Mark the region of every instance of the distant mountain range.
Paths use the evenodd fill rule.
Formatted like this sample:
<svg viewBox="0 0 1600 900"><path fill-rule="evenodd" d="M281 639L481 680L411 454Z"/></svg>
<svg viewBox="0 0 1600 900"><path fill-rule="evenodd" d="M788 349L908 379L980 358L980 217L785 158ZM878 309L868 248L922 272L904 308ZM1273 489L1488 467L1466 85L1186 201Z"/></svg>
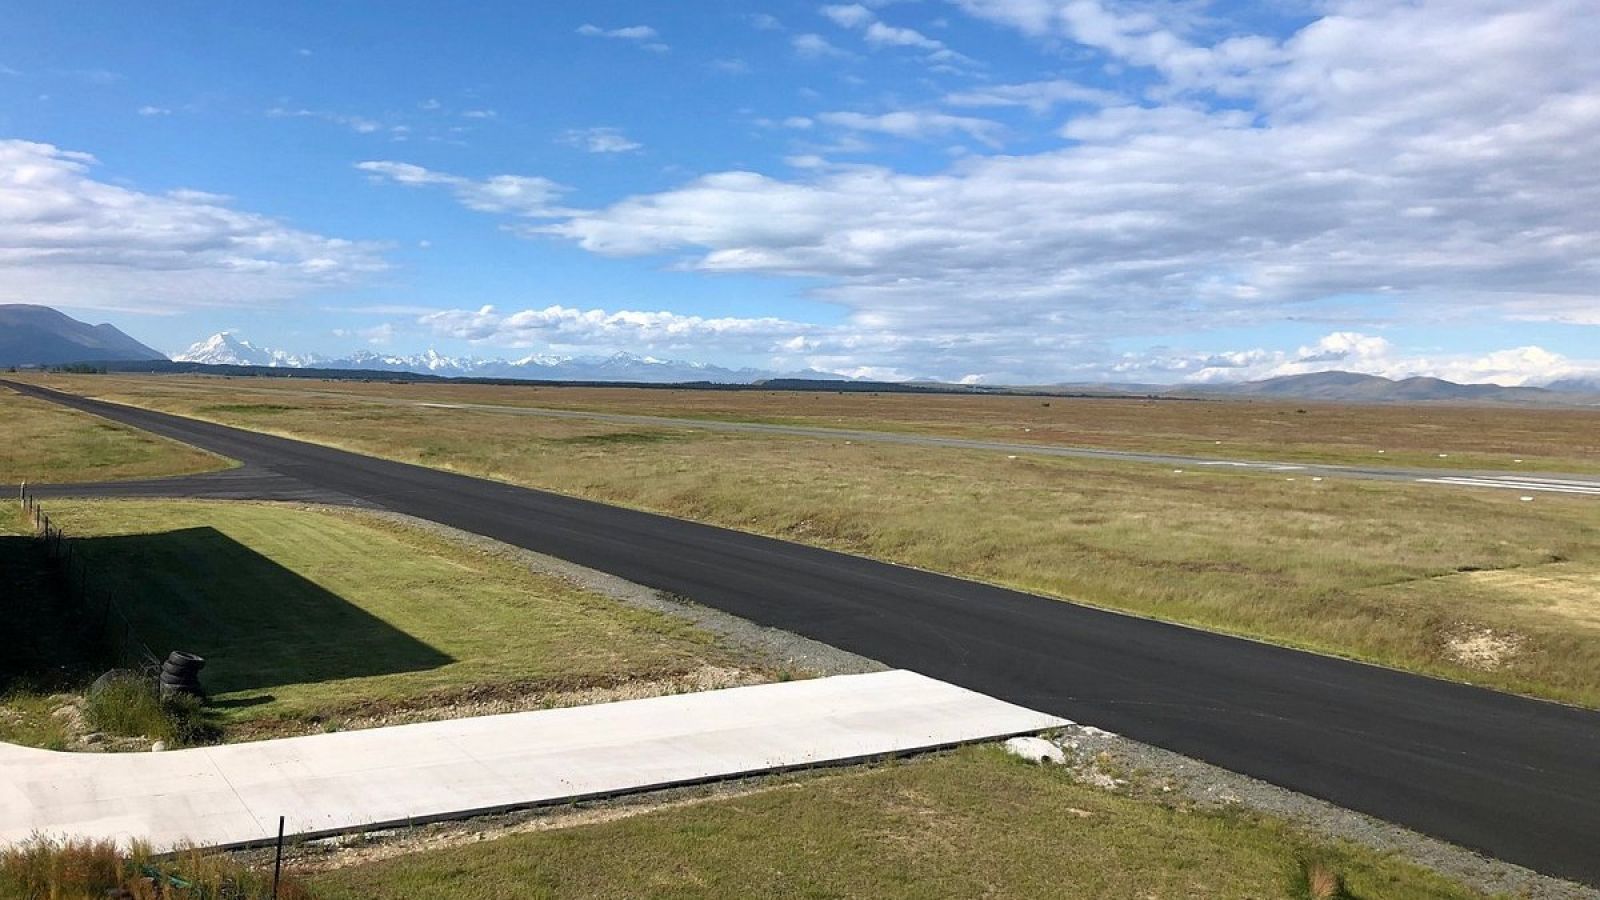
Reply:
<svg viewBox="0 0 1600 900"><path fill-rule="evenodd" d="M1411 377L1397 380L1378 376L1341 371L1320 372L1277 377L1256 381L1219 385L1191 386L1180 392L1290 398L1344 402L1413 402L1426 401L1561 402L1564 394L1600 392L1600 379L1571 379L1544 387L1517 386L1509 387L1491 384L1463 384L1432 377Z"/></svg>
<svg viewBox="0 0 1600 900"><path fill-rule="evenodd" d="M532 355L514 360L446 356L431 350L415 355L384 355L362 350L345 357L326 357L257 347L234 334L223 331L174 356L172 361L216 365L335 369L422 373L444 377L507 378L536 380L658 383L703 382L746 384L778 377L842 380L843 376L820 372L777 373L749 368L731 369L714 365L619 353L606 356L566 356Z"/></svg>
<svg viewBox="0 0 1600 900"><path fill-rule="evenodd" d="M24 304L0 304L0 366L55 365L86 361L163 360L165 355L133 339L110 324L91 325L74 319L49 307Z"/></svg>
<svg viewBox="0 0 1600 900"><path fill-rule="evenodd" d="M180 366L216 366L259 370L310 369L334 378L341 372L411 373L436 377L651 384L708 383L736 386L758 384L774 389L804 389L828 381L831 389L978 393L1109 394L1186 397L1231 396L1374 403L1439 401L1600 405L1600 374L1562 378L1541 387L1457 383L1432 377L1391 378L1341 371L1328 371L1225 384L1182 385L1090 383L1011 388L995 385L957 385L923 381L897 383L861 381L822 371L774 372L617 353L606 356L531 355L513 360L447 356L431 350L415 355L386 355L363 350L337 358L257 347L234 333L222 332L196 343L170 360L108 324L89 325L45 306L0 303L0 366L47 366L74 363L100 363L130 370L173 371Z"/></svg>

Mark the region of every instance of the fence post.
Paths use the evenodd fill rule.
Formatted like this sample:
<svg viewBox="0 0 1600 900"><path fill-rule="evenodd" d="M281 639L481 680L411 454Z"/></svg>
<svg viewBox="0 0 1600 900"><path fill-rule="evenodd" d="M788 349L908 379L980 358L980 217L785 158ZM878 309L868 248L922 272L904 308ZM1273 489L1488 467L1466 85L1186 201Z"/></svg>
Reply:
<svg viewBox="0 0 1600 900"><path fill-rule="evenodd" d="M278 894L281 869L285 823L285 817L280 815L279 820L276 847L275 861L272 888L272 897L276 900Z"/></svg>

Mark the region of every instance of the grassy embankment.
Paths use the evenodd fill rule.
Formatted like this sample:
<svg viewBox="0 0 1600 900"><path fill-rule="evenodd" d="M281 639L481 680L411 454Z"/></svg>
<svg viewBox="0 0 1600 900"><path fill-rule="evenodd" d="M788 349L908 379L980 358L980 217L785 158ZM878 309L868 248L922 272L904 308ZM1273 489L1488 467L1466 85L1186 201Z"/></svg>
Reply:
<svg viewBox="0 0 1600 900"><path fill-rule="evenodd" d="M1171 400L791 392L327 382L283 379L247 379L56 376L51 380L68 388L144 402L166 395L172 398L230 396L243 405L302 404L311 390L354 399L470 403L948 435L987 440L1191 454L1210 457L1421 467L1600 473L1600 409L1445 404L1361 405L1275 400Z"/></svg>
<svg viewBox="0 0 1600 900"><path fill-rule="evenodd" d="M1204 811L1153 797L1121 796L1076 783L1064 771L1035 767L981 746L931 758L812 779L746 796L652 812L608 822L518 835L344 868L307 880L327 900L432 897L441 900L485 900L502 897L1175 897L1308 897L1461 898L1481 895L1404 862L1356 846L1315 841L1276 820L1237 811Z"/></svg>
<svg viewBox="0 0 1600 900"><path fill-rule="evenodd" d="M868 555L1047 594L1545 697L1600 706L1600 505L1593 498L1543 494L1525 503L1513 492L1272 475L1248 475L969 451L935 450L856 442L718 434L686 428L639 428L392 404L273 388L273 404L250 404L231 397L236 381L211 380L177 390L163 378L73 385L167 410ZM370 389L414 390L415 386L371 385Z"/></svg>
<svg viewBox="0 0 1600 900"><path fill-rule="evenodd" d="M744 665L702 631L530 572L515 562L360 513L301 509L265 504L182 501L55 501L48 511L67 531L95 581L112 586L140 638L158 654L185 648L208 659L203 674L214 724L237 736L259 736L374 716L419 714L458 705L513 699L533 705L566 692L605 689L665 690L688 678L764 678L761 672L722 673ZM13 693L6 740L59 746L40 691Z"/></svg>
<svg viewBox="0 0 1600 900"><path fill-rule="evenodd" d="M173 441L42 401L22 396L0 386L0 422L4 422L5 436L0 442L0 485L15 485L21 482L78 482L128 479L194 473L226 468L228 461Z"/></svg>

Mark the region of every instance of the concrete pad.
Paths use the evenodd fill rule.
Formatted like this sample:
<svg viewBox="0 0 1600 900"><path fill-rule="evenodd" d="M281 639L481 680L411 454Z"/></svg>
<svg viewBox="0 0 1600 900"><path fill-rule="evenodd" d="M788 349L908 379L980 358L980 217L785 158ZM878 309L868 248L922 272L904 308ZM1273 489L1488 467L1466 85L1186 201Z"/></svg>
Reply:
<svg viewBox="0 0 1600 900"><path fill-rule="evenodd" d="M314 835L438 819L1018 735L1061 726L1068 722L917 674L897 670L619 702L155 753L93 754L55 752L0 744L0 844L22 840L34 834L128 841L142 839L161 849L182 845L227 846L271 840L283 814L289 835Z"/></svg>

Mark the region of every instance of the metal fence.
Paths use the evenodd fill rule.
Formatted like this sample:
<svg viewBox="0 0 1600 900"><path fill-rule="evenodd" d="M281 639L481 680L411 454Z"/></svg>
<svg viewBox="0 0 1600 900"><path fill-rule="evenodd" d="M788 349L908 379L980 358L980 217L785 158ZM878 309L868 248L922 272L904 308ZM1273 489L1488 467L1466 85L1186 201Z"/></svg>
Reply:
<svg viewBox="0 0 1600 900"><path fill-rule="evenodd" d="M93 575L88 560L77 545L77 540L67 535L59 525L52 520L24 483L19 490L19 501L24 515L32 525L34 537L62 580L65 596L85 633L102 641L108 656L119 667L144 669L160 665L160 660L138 635L117 596L118 592L112 580Z"/></svg>

